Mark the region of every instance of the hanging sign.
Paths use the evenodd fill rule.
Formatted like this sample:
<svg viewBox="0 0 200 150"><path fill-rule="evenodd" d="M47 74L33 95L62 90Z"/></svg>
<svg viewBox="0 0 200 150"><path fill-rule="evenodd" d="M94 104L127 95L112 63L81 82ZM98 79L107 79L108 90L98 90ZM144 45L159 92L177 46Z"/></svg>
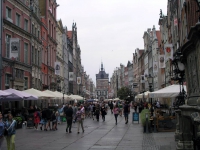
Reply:
<svg viewBox="0 0 200 150"><path fill-rule="evenodd" d="M61 67L60 66L60 62L55 62L55 66L54 70L55 68L55 73L56 75L60 75L60 71Z"/></svg>
<svg viewBox="0 0 200 150"><path fill-rule="evenodd" d="M164 45L165 53L165 59L168 60L169 59L173 59L173 45L171 44L166 44Z"/></svg>
<svg viewBox="0 0 200 150"><path fill-rule="evenodd" d="M159 55L159 68L165 68L165 55Z"/></svg>
<svg viewBox="0 0 200 150"><path fill-rule="evenodd" d="M10 58L17 58L19 54L20 50L20 42L19 38L10 38Z"/></svg>

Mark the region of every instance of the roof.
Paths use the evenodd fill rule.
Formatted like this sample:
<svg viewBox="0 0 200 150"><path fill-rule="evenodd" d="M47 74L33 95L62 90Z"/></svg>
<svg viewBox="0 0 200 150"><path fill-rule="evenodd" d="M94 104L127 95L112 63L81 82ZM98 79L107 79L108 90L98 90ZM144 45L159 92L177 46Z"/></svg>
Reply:
<svg viewBox="0 0 200 150"><path fill-rule="evenodd" d="M72 31L67 31L67 35L71 40L72 38Z"/></svg>

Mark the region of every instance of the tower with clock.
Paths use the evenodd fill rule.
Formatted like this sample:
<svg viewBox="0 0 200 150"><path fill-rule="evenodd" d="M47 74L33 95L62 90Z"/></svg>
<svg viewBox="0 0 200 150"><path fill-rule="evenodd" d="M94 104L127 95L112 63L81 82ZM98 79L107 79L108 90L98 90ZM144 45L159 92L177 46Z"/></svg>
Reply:
<svg viewBox="0 0 200 150"><path fill-rule="evenodd" d="M101 69L100 69L98 74L96 74L96 91L97 99L101 101L102 101L108 98L108 94L109 82L109 74L106 73L104 67L103 68L103 63L101 63Z"/></svg>

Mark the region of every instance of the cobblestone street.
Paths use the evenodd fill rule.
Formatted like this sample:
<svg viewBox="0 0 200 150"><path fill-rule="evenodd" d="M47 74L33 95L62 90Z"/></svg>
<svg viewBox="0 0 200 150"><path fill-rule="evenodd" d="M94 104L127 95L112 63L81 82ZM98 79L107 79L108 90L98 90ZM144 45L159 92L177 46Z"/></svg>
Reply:
<svg viewBox="0 0 200 150"><path fill-rule="evenodd" d="M173 132L161 133L144 134L142 128L141 124L135 123L133 124L129 121L129 125L126 125L123 117L118 116L119 122L116 126L115 123L114 116L109 113L106 117L106 121L104 122L101 120L98 122L89 118L85 119L84 123L85 131L84 133L77 134L77 124L73 124L72 133L70 134L65 132L66 122L58 126L58 131L46 131L48 132L38 130L30 129L18 129L16 136L16 150L34 150L38 149L45 150L90 150L100 150L104 149L111 150L128 150L132 149L137 150L175 150L174 134ZM3 149L6 149L6 142L4 139ZM130 115L128 119L131 120L131 116Z"/></svg>

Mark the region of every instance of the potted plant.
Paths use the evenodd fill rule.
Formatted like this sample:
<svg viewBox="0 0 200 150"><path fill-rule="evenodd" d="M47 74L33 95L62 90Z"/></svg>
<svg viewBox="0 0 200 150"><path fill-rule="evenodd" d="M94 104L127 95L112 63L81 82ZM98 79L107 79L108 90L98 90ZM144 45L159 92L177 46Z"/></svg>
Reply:
<svg viewBox="0 0 200 150"><path fill-rule="evenodd" d="M16 120L17 124L16 129L22 128L22 124L23 120L22 117L18 116L19 117L15 117L12 119Z"/></svg>

